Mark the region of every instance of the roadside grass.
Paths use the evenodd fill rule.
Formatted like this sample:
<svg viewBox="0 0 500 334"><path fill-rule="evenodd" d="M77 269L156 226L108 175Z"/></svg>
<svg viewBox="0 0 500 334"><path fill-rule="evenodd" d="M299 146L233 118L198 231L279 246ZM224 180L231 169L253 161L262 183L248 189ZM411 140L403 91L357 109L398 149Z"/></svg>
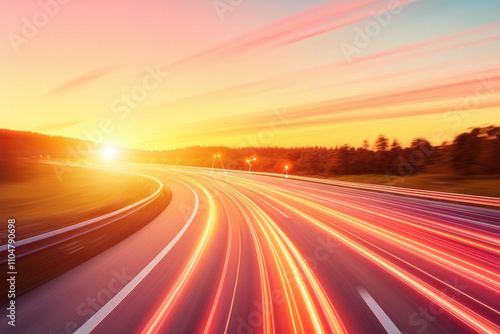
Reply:
<svg viewBox="0 0 500 334"><path fill-rule="evenodd" d="M14 164L0 161L0 204L0 244L5 244L7 236L6 230L8 219L12 218L16 219L16 239L20 240L99 216L122 208L150 195L157 189L157 184L143 177L94 169L75 167L60 180L54 171L52 166L47 164L18 161Z"/></svg>

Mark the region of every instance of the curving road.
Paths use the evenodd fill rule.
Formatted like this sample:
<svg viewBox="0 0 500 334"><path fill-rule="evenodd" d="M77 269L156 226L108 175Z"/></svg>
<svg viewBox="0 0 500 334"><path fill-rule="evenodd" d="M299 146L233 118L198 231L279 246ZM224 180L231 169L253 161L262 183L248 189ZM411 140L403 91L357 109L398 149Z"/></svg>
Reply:
<svg viewBox="0 0 500 334"><path fill-rule="evenodd" d="M8 333L265 333L500 333L500 210L434 200L430 197L401 196L392 192L377 191L252 174L177 167L175 171L170 167L148 170L147 165L115 165L115 169L128 170L153 175L171 189L173 196L170 205L152 222L128 238L97 256L17 299L18 317L15 329L2 322L0 332Z"/></svg>

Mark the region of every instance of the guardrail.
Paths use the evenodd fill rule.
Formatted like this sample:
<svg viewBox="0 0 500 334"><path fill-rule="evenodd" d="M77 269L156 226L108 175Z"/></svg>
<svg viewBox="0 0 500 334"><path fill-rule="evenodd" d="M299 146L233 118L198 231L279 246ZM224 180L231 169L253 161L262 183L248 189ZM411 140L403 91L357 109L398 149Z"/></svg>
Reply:
<svg viewBox="0 0 500 334"><path fill-rule="evenodd" d="M16 258L23 254L18 252L21 250L24 251L28 247L37 244L44 243L43 249L51 246L46 244L46 241L59 238L63 236L70 236L70 238L81 236L82 234L100 227L102 227L127 216L137 211L151 203L158 198L164 189L164 185L156 178L152 176L131 172L115 170L118 172L139 175L150 179L158 183L159 187L153 194L141 200L126 207L107 214L72 225L15 242L14 246L16 247ZM0 248L0 254L7 251L8 245L2 245ZM108 170L110 169L96 167L87 167L89 168ZM7 261L2 257L0 260L0 264L1 264ZM68 238L64 238L66 239L57 241L55 244L63 242ZM85 167L87 166L78 166L79 167Z"/></svg>
<svg viewBox="0 0 500 334"><path fill-rule="evenodd" d="M20 295L65 272L75 266L97 255L101 252L121 241L148 223L164 210L170 200L170 192L162 182L153 176L133 172L90 166L73 165L77 167L84 167L138 175L152 180L158 184L158 188L153 194L126 207L104 215L65 227L15 242L16 268L18 272L23 274L19 276L19 284L16 294ZM8 260L8 246L3 244L0 248L0 265L6 267ZM0 282L0 288L4 289L5 282ZM5 301L4 295L0 299L0 304Z"/></svg>

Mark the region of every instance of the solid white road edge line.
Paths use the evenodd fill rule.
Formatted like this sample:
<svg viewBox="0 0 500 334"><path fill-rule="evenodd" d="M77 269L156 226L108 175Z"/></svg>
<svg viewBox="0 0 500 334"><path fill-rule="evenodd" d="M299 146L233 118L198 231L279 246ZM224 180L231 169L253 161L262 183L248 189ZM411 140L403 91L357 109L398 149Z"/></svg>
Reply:
<svg viewBox="0 0 500 334"><path fill-rule="evenodd" d="M196 216L199 206L199 199L195 191L185 183L181 181L179 181L188 187L192 191L195 196L196 201L194 209L190 217L184 226L170 242L146 267L135 277L106 304L80 327L74 334L79 334L90 333L106 316L110 314L112 310L120 304L134 288L136 288L139 284L170 251L180 239L186 231Z"/></svg>

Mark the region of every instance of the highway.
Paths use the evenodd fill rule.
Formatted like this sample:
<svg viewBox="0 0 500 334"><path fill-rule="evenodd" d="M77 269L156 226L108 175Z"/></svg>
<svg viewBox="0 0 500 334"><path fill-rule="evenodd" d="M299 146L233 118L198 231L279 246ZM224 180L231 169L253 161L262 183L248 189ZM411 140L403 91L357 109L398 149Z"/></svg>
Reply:
<svg viewBox="0 0 500 334"><path fill-rule="evenodd" d="M178 167L151 168L142 164L116 165L112 168L154 176L172 191L172 200L163 212L142 229L98 255L18 298L18 316L15 329L3 321L0 325L2 333L229 333L500 333L500 211L494 208L434 199L432 194L421 196L401 195L396 192L328 184L239 172Z"/></svg>

